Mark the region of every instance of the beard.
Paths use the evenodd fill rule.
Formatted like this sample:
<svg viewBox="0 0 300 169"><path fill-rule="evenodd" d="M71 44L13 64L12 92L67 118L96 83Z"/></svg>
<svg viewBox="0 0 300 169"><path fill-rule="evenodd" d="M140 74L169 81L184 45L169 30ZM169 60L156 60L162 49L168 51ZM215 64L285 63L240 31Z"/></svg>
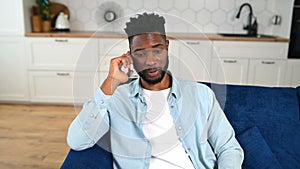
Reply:
<svg viewBox="0 0 300 169"><path fill-rule="evenodd" d="M143 80L149 84L154 85L161 82L165 75L167 71L169 64L169 59L167 59L167 62L163 68L156 67L150 68L143 70L141 70L137 69L137 65L134 64L135 71L136 70L137 70L139 75ZM157 76L152 77L148 74L151 74L151 72L157 72L156 75Z"/></svg>

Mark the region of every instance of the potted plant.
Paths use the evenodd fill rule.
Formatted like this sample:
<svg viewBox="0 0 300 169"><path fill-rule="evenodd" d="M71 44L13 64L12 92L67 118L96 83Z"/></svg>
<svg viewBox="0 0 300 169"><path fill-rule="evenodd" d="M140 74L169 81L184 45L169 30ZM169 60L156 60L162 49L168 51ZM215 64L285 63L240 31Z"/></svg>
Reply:
<svg viewBox="0 0 300 169"><path fill-rule="evenodd" d="M43 21L42 22L42 26L43 32L49 32L51 29L51 19L50 14L51 16L51 2L48 0L36 0L37 6L38 4L40 14Z"/></svg>

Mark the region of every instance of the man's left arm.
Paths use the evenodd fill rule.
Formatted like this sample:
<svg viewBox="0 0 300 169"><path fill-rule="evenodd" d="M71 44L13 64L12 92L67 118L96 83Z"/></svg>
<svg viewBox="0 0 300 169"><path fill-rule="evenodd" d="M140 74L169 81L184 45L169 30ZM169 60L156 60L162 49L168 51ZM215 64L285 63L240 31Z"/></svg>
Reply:
<svg viewBox="0 0 300 169"><path fill-rule="evenodd" d="M213 148L215 154L216 154L218 162L218 168L227 169L240 169L243 161L244 156L243 151L241 147L235 137L235 133L232 126L231 125L227 119L217 100L216 99L214 94L212 94L211 102L212 104L211 111L208 117L208 123L209 127L208 132L208 140Z"/></svg>

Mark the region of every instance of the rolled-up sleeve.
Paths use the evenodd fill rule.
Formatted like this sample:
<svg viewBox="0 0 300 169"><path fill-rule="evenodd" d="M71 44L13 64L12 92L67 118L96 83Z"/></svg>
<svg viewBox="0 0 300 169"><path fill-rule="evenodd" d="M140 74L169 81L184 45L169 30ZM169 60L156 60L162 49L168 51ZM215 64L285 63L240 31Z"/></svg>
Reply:
<svg viewBox="0 0 300 169"><path fill-rule="evenodd" d="M74 150L83 150L91 147L95 145L98 141L109 129L109 121L108 108L109 100L111 96L106 96L99 88L92 98L84 104L82 109L75 119L73 121L69 127L67 137L67 142L70 147Z"/></svg>

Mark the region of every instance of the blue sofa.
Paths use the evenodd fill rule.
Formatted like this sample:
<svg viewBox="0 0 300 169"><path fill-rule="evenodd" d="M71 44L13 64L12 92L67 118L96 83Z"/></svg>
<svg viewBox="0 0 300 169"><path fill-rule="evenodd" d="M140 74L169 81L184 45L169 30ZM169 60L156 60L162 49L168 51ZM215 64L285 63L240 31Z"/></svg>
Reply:
<svg viewBox="0 0 300 169"><path fill-rule="evenodd" d="M244 150L245 156L243 164L243 169L293 169L300 168L300 120L299 116L300 94L300 86L296 88L280 87L263 87L253 86L231 85L223 85L204 83L213 89L226 115L236 132L236 137ZM110 153L97 145L84 151L77 151L71 150L60 168L64 169L108 169L112 168L112 157ZM109 144L109 137L105 137L100 141L104 144Z"/></svg>

